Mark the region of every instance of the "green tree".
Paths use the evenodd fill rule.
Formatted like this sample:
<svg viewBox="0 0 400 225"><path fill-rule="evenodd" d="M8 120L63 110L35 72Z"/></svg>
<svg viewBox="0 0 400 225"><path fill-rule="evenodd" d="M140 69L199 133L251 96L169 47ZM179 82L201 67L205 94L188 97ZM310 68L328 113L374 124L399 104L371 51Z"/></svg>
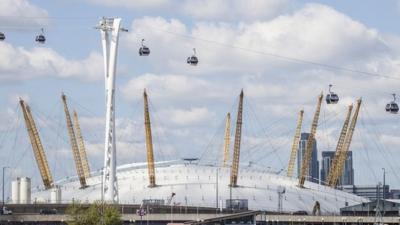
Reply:
<svg viewBox="0 0 400 225"><path fill-rule="evenodd" d="M121 219L121 215L117 209L114 206L103 203L97 202L88 206L80 204L75 204L75 203L68 207L67 212L71 219L68 223L68 225L100 225L98 224L107 225L122 225L123 223Z"/></svg>

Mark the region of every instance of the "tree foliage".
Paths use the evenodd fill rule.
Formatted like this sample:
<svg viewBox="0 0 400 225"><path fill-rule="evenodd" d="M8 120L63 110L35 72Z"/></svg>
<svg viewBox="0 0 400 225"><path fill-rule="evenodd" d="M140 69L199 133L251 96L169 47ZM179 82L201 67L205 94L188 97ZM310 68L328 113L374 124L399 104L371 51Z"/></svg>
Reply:
<svg viewBox="0 0 400 225"><path fill-rule="evenodd" d="M77 204L75 203L69 206L66 213L70 216L70 221L67 221L68 225L100 225L98 224L106 225L122 225L123 223L121 219L121 215L117 209L114 206L99 202L88 205Z"/></svg>

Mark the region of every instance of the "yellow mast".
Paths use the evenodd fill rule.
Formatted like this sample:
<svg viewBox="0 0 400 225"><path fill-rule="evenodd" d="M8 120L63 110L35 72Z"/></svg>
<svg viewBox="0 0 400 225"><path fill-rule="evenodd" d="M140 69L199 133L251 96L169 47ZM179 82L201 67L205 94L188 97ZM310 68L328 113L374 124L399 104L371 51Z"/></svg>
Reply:
<svg viewBox="0 0 400 225"><path fill-rule="evenodd" d="M77 113L74 109L73 114L73 118L74 126L76 130L76 136L79 149L80 157L82 164L84 174L85 178L89 178L90 176L90 167L88 161L87 155L83 137L81 131Z"/></svg>
<svg viewBox="0 0 400 225"><path fill-rule="evenodd" d="M146 90L145 89L143 94L144 100L144 107L145 127L146 140L147 156L148 171L149 179L149 187L156 187L155 170L154 162L153 145L152 140L151 125L149 112L148 101Z"/></svg>
<svg viewBox="0 0 400 225"><path fill-rule="evenodd" d="M304 154L303 159L301 164L301 168L299 178L299 187L303 188L304 186L305 181L306 177L306 173L308 172L311 159L313 143L317 129L319 117L323 96L322 92L318 98L318 102L316 110L314 115L310 133L306 144L306 150Z"/></svg>
<svg viewBox="0 0 400 225"><path fill-rule="evenodd" d="M53 187L53 180L51 172L49 168L47 160L39 134L35 123L31 113L30 108L22 99L19 100L20 104L23 114L27 130L31 143L33 151L39 170L45 189L49 189Z"/></svg>
<svg viewBox="0 0 400 225"><path fill-rule="evenodd" d="M76 138L70 115L67 104L66 100L66 96L62 92L61 98L63 102L66 119L67 128L72 149L74 159L78 177L80 182L81 188L85 188L87 185L86 186L86 181L82 165L82 163L80 155Z"/></svg>
<svg viewBox="0 0 400 225"><path fill-rule="evenodd" d="M235 134L234 147L234 152L232 164L231 169L230 186L233 187L237 187L237 180L239 168L240 152L241 139L242 121L243 101L244 94L243 93L243 89L240 94L240 98L239 101L237 118Z"/></svg>
<svg viewBox="0 0 400 225"><path fill-rule="evenodd" d="M297 151L298 151L299 141L301 133L302 122L303 118L304 110L300 110L300 111L297 123L296 132L293 140L291 153L289 162L288 166L287 175L288 177L292 177L295 163L296 159Z"/></svg>
<svg viewBox="0 0 400 225"><path fill-rule="evenodd" d="M227 167L228 165L227 166L229 159L229 153L230 135L230 126L231 120L230 113L227 113L226 120L225 130L224 145L223 154L224 152L223 163L223 167Z"/></svg>
<svg viewBox="0 0 400 225"><path fill-rule="evenodd" d="M330 167L328 176L326 180L326 184L329 185L331 184L333 179L337 179L334 177L338 176L334 173L336 173L336 166L343 147L346 135L348 130L348 126L350 121L351 114L353 106L354 105L349 105L348 110L338 141L336 148L335 154L330 165L332 165Z"/></svg>
<svg viewBox="0 0 400 225"><path fill-rule="evenodd" d="M340 153L336 166L335 173L335 177L332 177L331 183L329 185L332 187L336 187L339 178L343 172L348 151L350 147L355 128L357 121L361 104L362 102L361 97L357 102L355 111L353 117L352 117L350 125L346 135L342 151L340 151Z"/></svg>

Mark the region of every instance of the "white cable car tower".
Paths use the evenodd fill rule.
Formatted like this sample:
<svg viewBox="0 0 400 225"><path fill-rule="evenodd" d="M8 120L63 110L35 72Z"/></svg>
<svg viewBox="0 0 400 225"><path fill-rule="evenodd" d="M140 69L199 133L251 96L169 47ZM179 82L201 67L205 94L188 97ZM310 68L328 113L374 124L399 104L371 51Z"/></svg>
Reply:
<svg viewBox="0 0 400 225"><path fill-rule="evenodd" d="M97 27L101 32L104 61L105 77L106 110L105 148L103 175L102 199L108 202L117 203L118 201L118 187L116 175L116 146L115 123L115 78L119 32L120 31L128 31L120 28L121 18L104 18L104 16Z"/></svg>

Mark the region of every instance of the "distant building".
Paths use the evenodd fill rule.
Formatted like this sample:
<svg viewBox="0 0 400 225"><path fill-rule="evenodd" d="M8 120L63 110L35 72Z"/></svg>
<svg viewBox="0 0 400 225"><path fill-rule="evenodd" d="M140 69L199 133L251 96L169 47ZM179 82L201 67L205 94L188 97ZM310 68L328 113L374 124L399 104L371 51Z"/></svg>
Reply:
<svg viewBox="0 0 400 225"><path fill-rule="evenodd" d="M389 198L394 199L400 199L400 190L398 189L392 189L391 191L390 189Z"/></svg>
<svg viewBox="0 0 400 225"><path fill-rule="evenodd" d="M352 152L350 150L347 154L347 158L346 159L342 176L339 179L338 184L339 186L344 185L354 185L354 172L352 156ZM324 151L323 150L322 155L321 177L321 181L323 185L327 180L328 175L331 167L331 164L335 154L335 151Z"/></svg>
<svg viewBox="0 0 400 225"><path fill-rule="evenodd" d="M378 185L344 185L341 187L343 191L357 195L363 197L368 198L371 200L375 200L378 198L382 198L383 194L382 189L382 187L378 188ZM386 197L384 198L390 198L389 185L385 185L384 190L385 195Z"/></svg>
<svg viewBox="0 0 400 225"><path fill-rule="evenodd" d="M315 139L313 141L312 154L308 172L307 175L307 180L315 183L319 183L319 163L318 158L317 143ZM303 158L304 155L306 150L307 144L307 140L309 136L309 133L301 133L301 137L299 143L299 147L297 157L297 170L298 174L300 174L301 166Z"/></svg>
<svg viewBox="0 0 400 225"><path fill-rule="evenodd" d="M365 202L355 205L344 207L340 209L342 217L343 216L375 216L376 214L376 209L380 210L381 214L384 216L391 216L395 217L399 216L400 208L400 202L397 200L384 200L386 201L381 200L377 201L378 200L374 200L370 202Z"/></svg>

